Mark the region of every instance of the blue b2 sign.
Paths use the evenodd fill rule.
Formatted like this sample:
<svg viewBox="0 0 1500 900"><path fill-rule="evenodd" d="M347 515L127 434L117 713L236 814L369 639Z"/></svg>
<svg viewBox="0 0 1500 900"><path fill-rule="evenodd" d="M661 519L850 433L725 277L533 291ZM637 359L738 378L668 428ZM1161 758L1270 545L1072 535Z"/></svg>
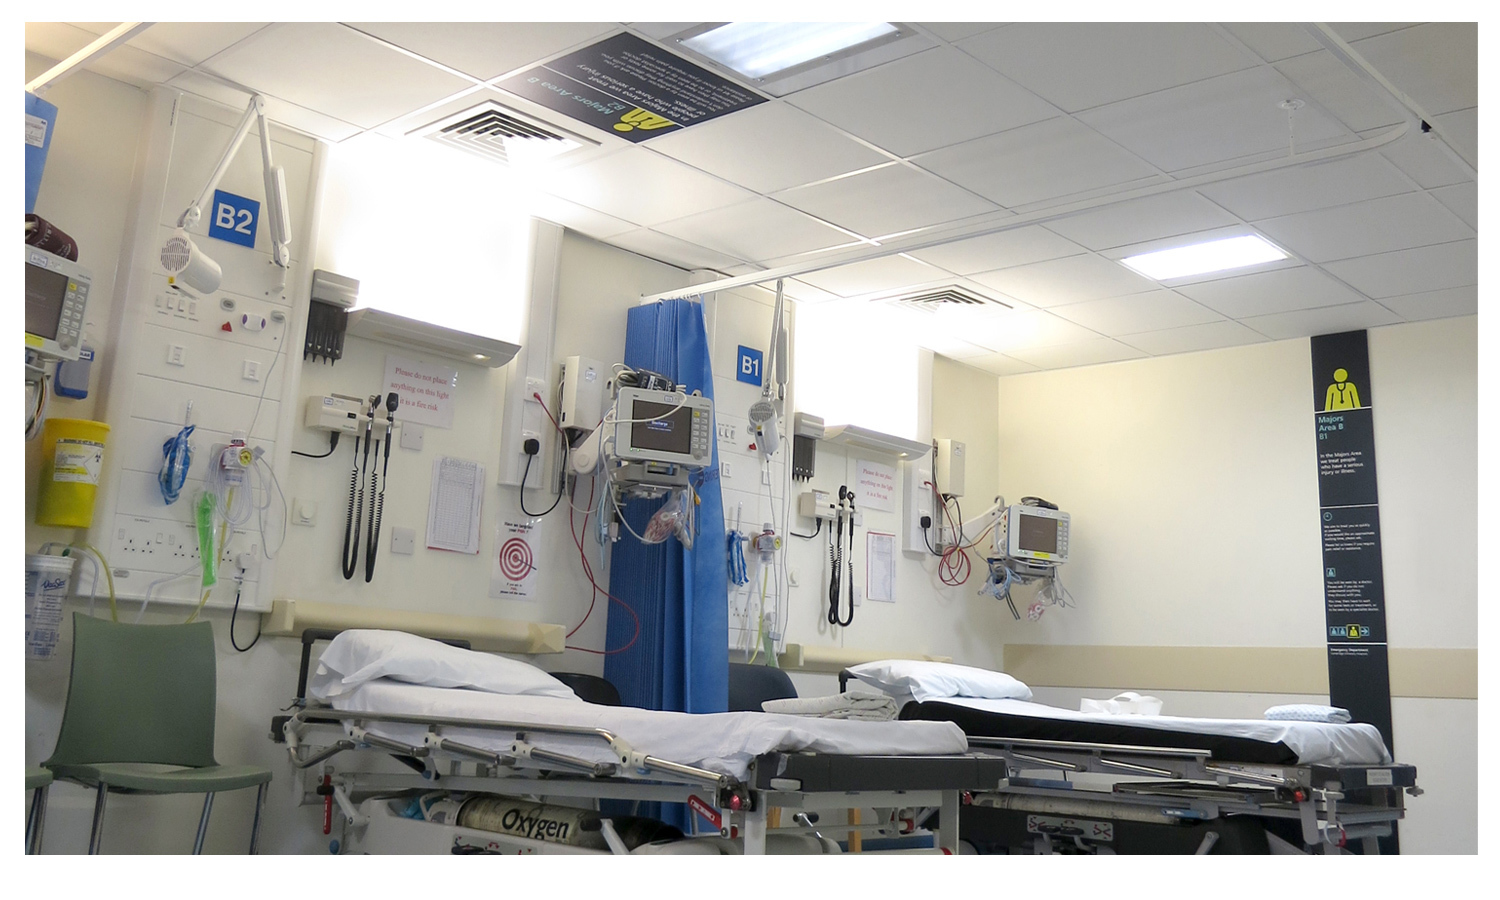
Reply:
<svg viewBox="0 0 1500 900"><path fill-rule="evenodd" d="M737 380L759 386L763 385L763 376L762 367L763 355L761 351L740 345L738 351Z"/></svg>
<svg viewBox="0 0 1500 900"><path fill-rule="evenodd" d="M254 247L260 201L242 197L217 189L213 197L208 233L210 237L249 247Z"/></svg>

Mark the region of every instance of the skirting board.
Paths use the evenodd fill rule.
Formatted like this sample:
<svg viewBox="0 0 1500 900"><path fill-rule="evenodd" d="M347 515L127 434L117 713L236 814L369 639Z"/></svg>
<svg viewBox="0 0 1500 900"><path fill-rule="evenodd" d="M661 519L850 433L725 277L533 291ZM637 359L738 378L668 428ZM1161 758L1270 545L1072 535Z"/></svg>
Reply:
<svg viewBox="0 0 1500 900"><path fill-rule="evenodd" d="M863 663L886 659L909 659L939 662L953 662L951 657L902 652L885 652L840 648L811 646L789 643L778 657L779 667L788 670L836 673L847 667Z"/></svg>
<svg viewBox="0 0 1500 900"><path fill-rule="evenodd" d="M519 654L563 653L566 630L560 625L499 619L363 607L294 599L273 600L271 611L263 616L263 634L293 637L310 628L348 629L367 628L403 631L435 639L450 638L467 639L475 650Z"/></svg>
<svg viewBox="0 0 1500 900"><path fill-rule="evenodd" d="M1167 647L1009 644L1003 647L1004 671L1030 685L1060 687L1327 695L1329 688L1326 648L1194 647ZM1478 699L1478 650L1391 647L1389 651L1391 692L1392 697Z"/></svg>

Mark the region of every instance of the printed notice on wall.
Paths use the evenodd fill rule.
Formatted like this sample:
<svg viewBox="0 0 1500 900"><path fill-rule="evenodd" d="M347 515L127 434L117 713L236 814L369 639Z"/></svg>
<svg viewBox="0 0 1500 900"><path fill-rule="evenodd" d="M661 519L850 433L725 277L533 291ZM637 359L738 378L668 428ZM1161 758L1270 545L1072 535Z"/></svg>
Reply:
<svg viewBox="0 0 1500 900"><path fill-rule="evenodd" d="M452 428L457 376L457 369L420 362L393 355L386 355L384 392L396 392L400 399L395 415L398 422L407 421L440 428Z"/></svg>
<svg viewBox="0 0 1500 900"><path fill-rule="evenodd" d="M535 600L535 583L537 569L533 544L536 519L518 522L502 521L497 530L495 557L492 561L489 594L491 598Z"/></svg>
<svg viewBox="0 0 1500 900"><path fill-rule="evenodd" d="M897 488L897 469L895 465L865 460L856 460L856 482L855 491L857 508L867 510L894 511Z"/></svg>

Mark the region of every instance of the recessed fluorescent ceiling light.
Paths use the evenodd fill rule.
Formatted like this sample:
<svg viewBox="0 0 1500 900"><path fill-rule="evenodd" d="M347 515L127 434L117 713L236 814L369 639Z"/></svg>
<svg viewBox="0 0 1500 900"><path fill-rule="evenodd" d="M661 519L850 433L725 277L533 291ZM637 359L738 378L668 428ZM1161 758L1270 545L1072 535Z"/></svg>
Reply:
<svg viewBox="0 0 1500 900"><path fill-rule="evenodd" d="M1233 269L1287 258L1287 254L1259 237L1251 235L1224 239L1127 257L1121 260L1124 264L1146 276L1159 281Z"/></svg>
<svg viewBox="0 0 1500 900"><path fill-rule="evenodd" d="M747 77L762 78L824 56L828 56L899 31L895 25L883 22L845 23L770 23L736 22L727 24L681 41L685 46Z"/></svg>

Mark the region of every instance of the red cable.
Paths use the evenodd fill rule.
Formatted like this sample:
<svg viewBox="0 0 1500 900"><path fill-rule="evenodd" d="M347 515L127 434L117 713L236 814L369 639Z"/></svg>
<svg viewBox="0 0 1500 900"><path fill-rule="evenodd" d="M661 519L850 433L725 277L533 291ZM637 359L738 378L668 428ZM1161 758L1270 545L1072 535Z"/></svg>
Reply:
<svg viewBox="0 0 1500 900"><path fill-rule="evenodd" d="M623 652L633 646L640 634L641 626L637 613L627 604L604 589L598 586L590 565L584 552L581 537L573 531L573 508L570 501L570 531L579 550L582 568L594 591L591 597L590 607L584 618L567 636L571 637L587 620L592 613L598 593L604 593L607 598L622 606L633 617L635 628L631 639L625 646L612 650L596 650L568 645L564 648L599 655L611 655ZM585 514L583 521L583 534L587 535L587 520L591 512ZM592 511L594 488L591 480L590 510Z"/></svg>
<svg viewBox="0 0 1500 900"><path fill-rule="evenodd" d="M538 392L534 392L533 396L541 406L548 417L552 422L556 431L566 439L566 436L553 416L542 398Z"/></svg>

